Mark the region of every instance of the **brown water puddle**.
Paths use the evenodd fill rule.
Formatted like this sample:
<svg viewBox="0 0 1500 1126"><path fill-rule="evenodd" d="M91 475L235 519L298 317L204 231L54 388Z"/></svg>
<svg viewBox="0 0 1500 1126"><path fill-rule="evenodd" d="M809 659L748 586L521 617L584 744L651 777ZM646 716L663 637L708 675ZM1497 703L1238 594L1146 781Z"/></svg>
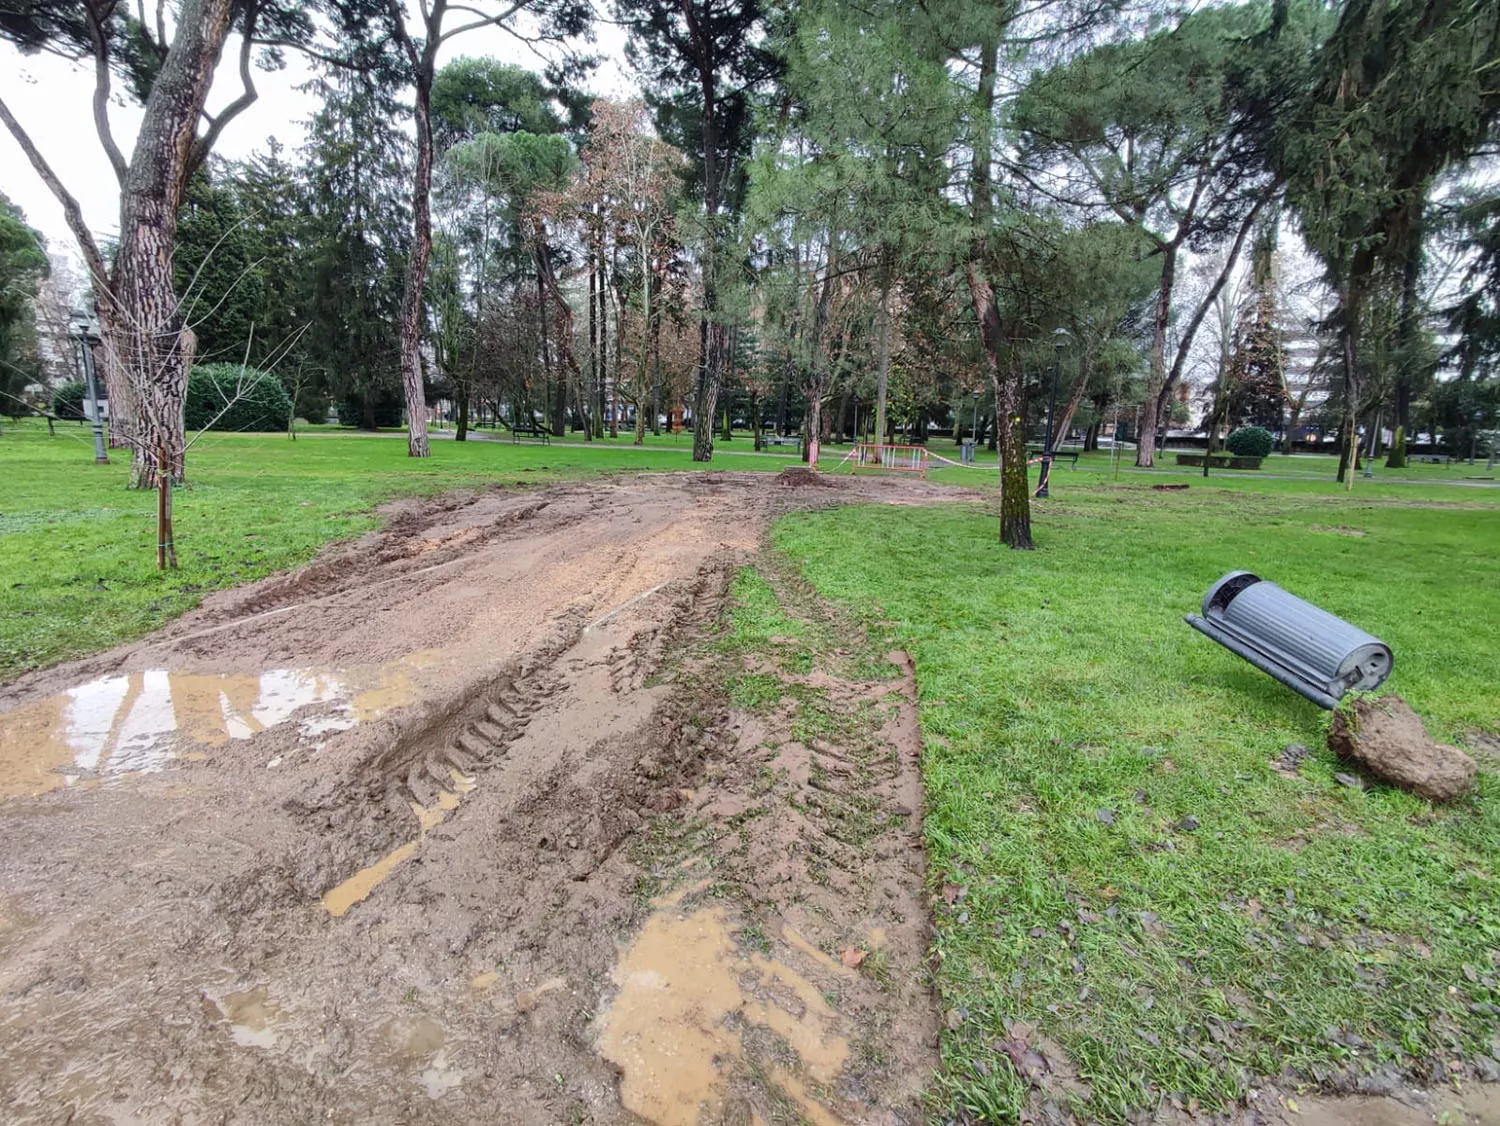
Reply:
<svg viewBox="0 0 1500 1126"><path fill-rule="evenodd" d="M434 663L433 655L425 650L386 665L338 671L315 669L274 669L255 674L204 674L156 669L104 677L0 715L0 797L42 793L88 777L157 771L177 757L201 757L201 752L185 752L187 745L210 748L245 739L288 720L297 709L316 704L329 705L319 714L302 720L301 737L312 741L413 701L419 691L415 671Z"/></svg>
<svg viewBox="0 0 1500 1126"><path fill-rule="evenodd" d="M229 1022L231 1035L236 1044L246 1047L271 1048L276 1045L277 1038L274 1026L282 1011L269 998L267 986L262 985L246 990L229 992L212 1001L219 1017Z"/></svg>
<svg viewBox="0 0 1500 1126"><path fill-rule="evenodd" d="M321 899L323 907L333 917L341 917L351 908L364 900L403 863L416 853L428 832L442 823L450 812L457 808L463 796L475 788L475 780L450 767L453 789L440 791L432 805L424 806L414 801L409 803L418 824L419 834L416 839L403 844L326 892Z"/></svg>
<svg viewBox="0 0 1500 1126"><path fill-rule="evenodd" d="M841 1126L842 1120L814 1098L813 1089L832 1086L849 1055L849 1042L819 988L793 968L759 954L740 951L730 934L727 909L718 906L683 912L681 893L663 902L621 959L613 974L620 993L601 1019L600 1050L622 1070L621 1097L626 1109L659 1126L697 1126L702 1120L719 1121L730 1093L729 1082L738 1073L756 1071L778 1090L778 1103L794 1105L801 1118L818 1126ZM764 1028L796 1054L796 1064L747 1058L744 1039L749 1027Z"/></svg>

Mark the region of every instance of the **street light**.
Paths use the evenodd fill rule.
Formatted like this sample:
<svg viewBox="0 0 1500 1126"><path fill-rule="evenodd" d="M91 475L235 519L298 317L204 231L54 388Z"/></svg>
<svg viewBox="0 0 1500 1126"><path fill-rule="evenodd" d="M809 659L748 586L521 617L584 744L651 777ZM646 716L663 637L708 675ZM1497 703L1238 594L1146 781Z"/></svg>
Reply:
<svg viewBox="0 0 1500 1126"><path fill-rule="evenodd" d="M1480 425L1483 420L1483 412L1480 410L1475 410L1472 420L1471 431L1471 451L1469 462L1472 466L1476 462L1477 442L1477 437Z"/></svg>
<svg viewBox="0 0 1500 1126"><path fill-rule="evenodd" d="M86 313L74 312L72 319L73 336L79 347L91 420L96 464L110 464L104 439L93 351L93 345L100 340L95 323Z"/></svg>
<svg viewBox="0 0 1500 1126"><path fill-rule="evenodd" d="M979 419L979 402L982 392L976 389L973 393L973 404L972 437L977 448L978 435L979 433L978 423Z"/></svg>
<svg viewBox="0 0 1500 1126"><path fill-rule="evenodd" d="M1063 352L1070 335L1064 327L1058 327L1054 332L1054 362L1043 453L1039 483L1034 495L1038 498L1045 498L1049 496L1049 480L1055 453L1054 446L1055 437L1053 428L1060 369Z"/></svg>

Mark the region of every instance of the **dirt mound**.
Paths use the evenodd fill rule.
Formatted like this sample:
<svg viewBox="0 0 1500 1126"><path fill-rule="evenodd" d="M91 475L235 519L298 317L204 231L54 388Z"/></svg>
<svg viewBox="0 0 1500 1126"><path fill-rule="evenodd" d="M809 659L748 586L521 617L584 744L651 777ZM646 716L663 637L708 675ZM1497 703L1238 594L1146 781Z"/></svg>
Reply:
<svg viewBox="0 0 1500 1126"><path fill-rule="evenodd" d="M1328 733L1328 745L1342 758L1358 762L1380 778L1435 801L1449 800L1465 792L1473 782L1477 767L1473 759L1458 748L1435 743L1426 733L1420 718L1400 696L1391 694L1375 699L1358 697L1335 711Z"/></svg>
<svg viewBox="0 0 1500 1126"><path fill-rule="evenodd" d="M0 693L0 755L22 746L30 759L0 804L0 1010L0 1081L7 1122L175 1121L397 1123L513 1122L629 1123L630 1061L603 1046L635 965L650 965L652 934L695 916L702 983L739 991L705 1035L730 1047L701 1101L770 1120L791 1104L816 1121L914 1121L915 1096L933 1067L933 1006L924 986L915 729L908 688L814 665L806 691L865 707L868 724L799 743L786 716L751 716L729 707L724 668L678 658L715 622L732 574L757 553L766 523L781 510L848 499L920 504L956 495L931 484L850 481L842 490L767 490L765 476L693 473L401 504L392 525L297 572L212 598L201 610L134 646L27 678ZM24 741L2 737L14 716L25 718ZM864 959L857 973L839 960L846 947Z"/></svg>
<svg viewBox="0 0 1500 1126"><path fill-rule="evenodd" d="M776 479L782 486L797 487L834 487L834 482L821 474L816 469L806 466L790 466L780 471Z"/></svg>

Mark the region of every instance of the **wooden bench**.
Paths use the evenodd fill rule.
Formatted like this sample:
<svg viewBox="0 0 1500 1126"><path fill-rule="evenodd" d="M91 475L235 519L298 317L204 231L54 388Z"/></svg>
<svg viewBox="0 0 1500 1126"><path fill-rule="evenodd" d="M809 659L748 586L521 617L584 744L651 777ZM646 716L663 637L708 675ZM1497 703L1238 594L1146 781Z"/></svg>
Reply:
<svg viewBox="0 0 1500 1126"><path fill-rule="evenodd" d="M775 446L779 447L789 445L793 447L796 452L800 453L802 442L800 436L792 435L788 436L770 435L763 438L763 446Z"/></svg>
<svg viewBox="0 0 1500 1126"><path fill-rule="evenodd" d="M531 437L540 439L545 444L550 444L551 434L549 430L534 421L535 420L504 423L512 434L513 443L518 441L521 436Z"/></svg>
<svg viewBox="0 0 1500 1126"><path fill-rule="evenodd" d="M1081 452L1079 448L1065 449L1060 448L1053 451L1053 457L1054 463L1066 459L1070 459L1070 469L1076 469ZM1028 459L1040 458L1046 455L1045 448L1044 447L1028 448Z"/></svg>
<svg viewBox="0 0 1500 1126"><path fill-rule="evenodd" d="M1440 464L1445 466L1449 464L1451 460L1450 455L1426 453L1409 453L1406 458L1410 462L1415 462L1431 464Z"/></svg>

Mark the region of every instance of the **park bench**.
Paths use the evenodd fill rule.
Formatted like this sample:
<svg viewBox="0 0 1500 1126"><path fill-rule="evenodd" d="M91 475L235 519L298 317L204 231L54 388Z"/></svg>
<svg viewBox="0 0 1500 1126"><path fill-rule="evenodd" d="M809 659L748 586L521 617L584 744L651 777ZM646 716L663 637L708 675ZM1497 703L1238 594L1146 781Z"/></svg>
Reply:
<svg viewBox="0 0 1500 1126"><path fill-rule="evenodd" d="M1053 451L1053 458L1055 463L1066 459L1070 461L1070 469L1076 469L1081 452L1079 448L1064 449L1060 448ZM1046 452L1044 447L1028 448L1028 459L1042 458Z"/></svg>
<svg viewBox="0 0 1500 1126"><path fill-rule="evenodd" d="M801 437L796 435L784 436L770 435L763 438L763 445L779 447L789 445L796 451L800 453L801 449Z"/></svg>
<svg viewBox="0 0 1500 1126"><path fill-rule="evenodd" d="M551 432L533 420L518 420L507 424L512 434L512 442L517 442L521 436L531 437L540 439L544 444L550 444Z"/></svg>
<svg viewBox="0 0 1500 1126"><path fill-rule="evenodd" d="M1210 468L1224 468L1238 470L1260 470L1263 459L1256 457L1246 457L1223 454L1215 454L1208 458ZM1205 453L1176 453L1175 458L1177 466L1202 467L1205 459Z"/></svg>
<svg viewBox="0 0 1500 1126"><path fill-rule="evenodd" d="M1407 455L1407 461L1431 464L1440 464L1445 466L1449 464L1451 459L1449 455L1428 453L1416 453Z"/></svg>

